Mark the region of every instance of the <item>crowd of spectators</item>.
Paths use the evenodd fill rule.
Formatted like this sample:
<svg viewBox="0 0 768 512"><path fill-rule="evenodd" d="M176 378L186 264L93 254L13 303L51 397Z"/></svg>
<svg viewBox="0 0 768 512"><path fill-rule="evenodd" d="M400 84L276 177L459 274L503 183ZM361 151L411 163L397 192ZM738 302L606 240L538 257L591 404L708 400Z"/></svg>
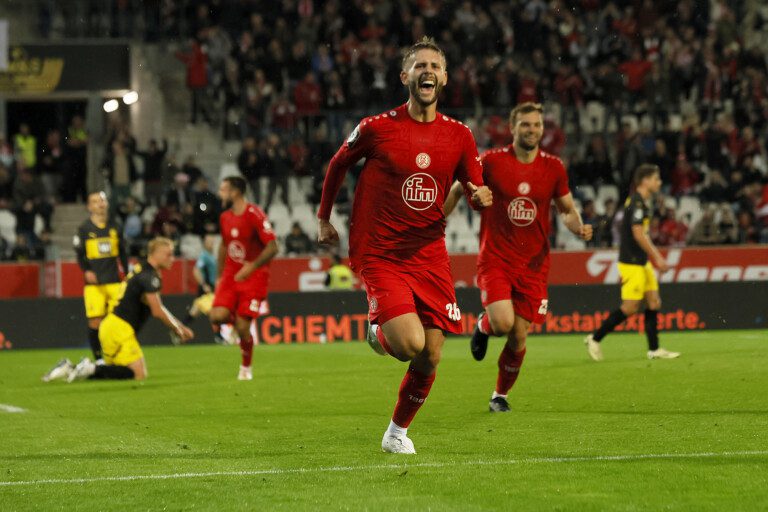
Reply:
<svg viewBox="0 0 768 512"><path fill-rule="evenodd" d="M326 162L359 118L403 102L405 94L399 80L400 50L425 35L433 35L446 52L450 82L440 101L441 110L464 121L473 129L480 150L510 142L505 116L512 105L524 101L542 101L546 108L544 149L561 156L567 163L575 196L582 201L586 218L600 228L593 244L602 247L616 242L611 233L633 170L643 161L659 164L665 186L651 230L658 244L768 242L768 157L768 52L758 43L768 27L766 9L747 12L751 3L732 0L498 1L402 0L398 1L284 0L161 0L145 2L122 0L105 12L87 2L49 3L41 11L41 34L53 37L72 35L138 37L172 46L187 67L187 82L193 93L192 121L221 122L224 137L243 141L237 167L254 187L256 199L268 208L278 194L287 206L287 176L313 176L315 185L309 201L316 204ZM617 186L621 197L613 204L590 204L594 199L579 193L579 186ZM700 197L703 213L697 225L675 213L679 199L690 196ZM115 179L132 182L116 146L112 171ZM184 205L169 217L184 216ZM346 189L353 190L355 171ZM258 184L268 177L265 191Z"/></svg>

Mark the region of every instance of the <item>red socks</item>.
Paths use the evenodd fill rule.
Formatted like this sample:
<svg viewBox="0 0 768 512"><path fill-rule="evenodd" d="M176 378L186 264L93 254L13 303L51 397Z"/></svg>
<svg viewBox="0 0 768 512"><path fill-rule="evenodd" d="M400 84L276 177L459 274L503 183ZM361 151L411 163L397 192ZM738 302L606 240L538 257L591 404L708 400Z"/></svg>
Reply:
<svg viewBox="0 0 768 512"><path fill-rule="evenodd" d="M242 359L242 366L246 367L250 367L252 361L253 347L254 343L251 335L250 334L245 338L241 338L240 342L240 346Z"/></svg>
<svg viewBox="0 0 768 512"><path fill-rule="evenodd" d="M514 352L506 344L499 357L498 364L499 371L495 390L497 394L506 396L509 391L513 386L518 377L526 351L525 347L522 351Z"/></svg>
<svg viewBox="0 0 768 512"><path fill-rule="evenodd" d="M478 323L479 330L484 334L490 335L494 335L490 322L488 314L483 314Z"/></svg>
<svg viewBox="0 0 768 512"><path fill-rule="evenodd" d="M427 376L409 367L401 384L397 403L393 415L392 420L398 427L407 428L426 399L429 393L437 373Z"/></svg>

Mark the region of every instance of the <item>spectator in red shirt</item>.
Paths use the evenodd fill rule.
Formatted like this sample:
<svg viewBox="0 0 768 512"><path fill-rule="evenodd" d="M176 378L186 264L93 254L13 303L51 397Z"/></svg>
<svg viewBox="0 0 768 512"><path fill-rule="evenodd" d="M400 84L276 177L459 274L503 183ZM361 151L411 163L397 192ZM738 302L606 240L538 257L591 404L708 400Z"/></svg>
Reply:
<svg viewBox="0 0 768 512"><path fill-rule="evenodd" d="M294 90L294 102L296 106L296 113L306 124L308 134L310 125L314 126L318 118L323 100L322 90L320 86L317 82L314 74L311 71L306 73L304 79L297 84Z"/></svg>
<svg viewBox="0 0 768 512"><path fill-rule="evenodd" d="M667 208L663 217L660 222L659 231L661 244L659 245L680 247L685 245L688 233L688 227L683 223L677 220L676 213L674 208Z"/></svg>
<svg viewBox="0 0 768 512"><path fill-rule="evenodd" d="M175 56L187 66L186 83L187 87L190 89L192 97L192 108L191 123L196 124L198 111L200 111L207 122L211 121L203 105L203 101L205 90L208 86L208 58L198 41L193 40L191 46L191 51L187 53L177 52Z"/></svg>
<svg viewBox="0 0 768 512"><path fill-rule="evenodd" d="M624 77L625 81L625 86L628 91L636 100L640 99L640 94L642 93L646 75L650 72L652 67L651 63L644 58L640 49L636 47L632 53L630 60L624 62L619 65L618 69Z"/></svg>
<svg viewBox="0 0 768 512"><path fill-rule="evenodd" d="M541 149L551 154L559 156L561 155L566 143L566 136L564 131L557 123L553 115L548 113L544 118L544 134L541 140L540 145Z"/></svg>
<svg viewBox="0 0 768 512"><path fill-rule="evenodd" d="M689 195L695 192L694 187L699 182L700 178L699 174L688 161L683 154L678 156L676 165L672 172L671 181L671 194L677 197L684 195Z"/></svg>

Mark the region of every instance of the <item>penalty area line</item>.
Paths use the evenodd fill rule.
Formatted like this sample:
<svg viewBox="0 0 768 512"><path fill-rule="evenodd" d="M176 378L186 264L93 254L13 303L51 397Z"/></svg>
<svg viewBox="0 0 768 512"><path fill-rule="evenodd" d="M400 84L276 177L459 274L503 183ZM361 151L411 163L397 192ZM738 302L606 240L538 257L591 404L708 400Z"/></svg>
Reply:
<svg viewBox="0 0 768 512"><path fill-rule="evenodd" d="M443 468L460 466L473 467L533 464L549 464L583 462L627 462L649 460L702 459L709 458L733 458L768 455L768 450L760 451L739 451L717 452L608 455L561 457L540 457L487 461L460 461L450 462L383 464L363 466L333 466L310 468L276 468L270 469L210 472L197 472L145 475L137 475L31 480L9 481L0 481L0 487L45 485L58 484L82 484L102 482L144 481L157 480L187 479L213 477L231 477L325 473L379 470L395 470L425 468Z"/></svg>
<svg viewBox="0 0 768 512"><path fill-rule="evenodd" d="M23 413L27 412L27 410L23 408L14 406L13 405L5 404L0 403L0 411L6 412L9 413Z"/></svg>

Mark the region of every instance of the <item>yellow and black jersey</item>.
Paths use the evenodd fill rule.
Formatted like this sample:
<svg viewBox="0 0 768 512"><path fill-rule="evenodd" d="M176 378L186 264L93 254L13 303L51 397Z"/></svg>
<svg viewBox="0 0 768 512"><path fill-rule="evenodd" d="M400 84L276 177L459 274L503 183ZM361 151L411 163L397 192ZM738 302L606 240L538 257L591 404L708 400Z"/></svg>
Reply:
<svg viewBox="0 0 768 512"><path fill-rule="evenodd" d="M638 265L644 265L648 260L648 256L635 239L632 232L632 227L636 225L642 225L644 233L648 233L652 211L640 194L636 192L627 198L624 207L624 212L620 234L619 262L627 264Z"/></svg>
<svg viewBox="0 0 768 512"><path fill-rule="evenodd" d="M147 261L135 265L122 284L117 304L111 312L132 326L135 332L139 331L150 315L151 311L144 298L144 293L155 293L160 291L162 283L159 273Z"/></svg>
<svg viewBox="0 0 768 512"><path fill-rule="evenodd" d="M110 222L101 226L97 225L89 218L79 228L74 238L74 245L79 265L84 272L90 270L96 274L98 284L119 283L120 279L118 261L122 264L123 269L127 269L127 253L121 235L121 231L116 223Z"/></svg>

